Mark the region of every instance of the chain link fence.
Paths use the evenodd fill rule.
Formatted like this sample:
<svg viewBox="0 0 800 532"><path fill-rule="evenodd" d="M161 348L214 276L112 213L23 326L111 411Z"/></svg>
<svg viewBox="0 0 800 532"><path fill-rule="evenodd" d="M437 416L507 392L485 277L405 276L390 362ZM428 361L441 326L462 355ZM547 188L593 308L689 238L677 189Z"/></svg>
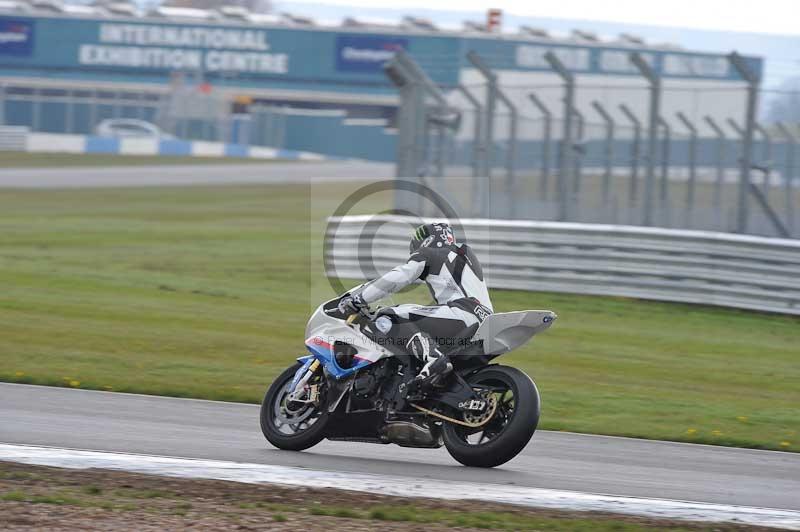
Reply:
<svg viewBox="0 0 800 532"><path fill-rule="evenodd" d="M398 165L397 176L417 180L461 204L461 216L637 225L744 233L782 237L799 237L800 225L800 125L781 121L759 122L759 101L777 101L778 95L761 89L735 54L729 58L734 67L742 69L742 81L716 85L684 81L665 83L643 66L639 85L627 80L599 83L590 76L576 77L551 57L556 83L528 84L508 80L490 68L484 59L473 54L469 59L480 74L474 83L438 88L446 101L414 97L408 86L424 86L429 82L411 79L401 89L401 113L415 116L427 126L417 130L420 148ZM430 115L446 111L459 115L458 123L448 128L430 122ZM397 210L408 210L400 194ZM471 176L469 187L460 179L447 178Z"/></svg>

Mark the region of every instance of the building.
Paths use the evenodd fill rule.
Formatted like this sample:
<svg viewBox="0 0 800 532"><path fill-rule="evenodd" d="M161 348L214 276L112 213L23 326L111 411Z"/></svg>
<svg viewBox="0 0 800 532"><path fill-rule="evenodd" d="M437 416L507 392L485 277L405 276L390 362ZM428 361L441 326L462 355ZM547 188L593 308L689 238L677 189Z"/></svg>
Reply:
<svg viewBox="0 0 800 532"><path fill-rule="evenodd" d="M382 65L397 49L407 50L435 82L448 89L460 84L475 88L478 97L483 79L465 58L468 51L478 52L497 72L503 88L525 117L538 115L527 95L535 91L557 116L560 112L560 81L543 58L551 50L578 76L578 107L585 116L593 116L592 101L601 101L621 123L619 103L627 103L639 116L646 117L646 84L627 58L630 51L639 51L665 82L664 115L672 116L680 110L701 125L703 115L726 119L744 104L743 82L722 55L683 50L672 46L649 46L630 36L607 42L585 32L575 32L571 38L556 39L530 27L517 34L489 33L474 25L461 31L444 31L427 22L408 17L394 25L346 19L333 27L290 15L256 15L237 7L210 11L176 7L140 14L125 4L108 3L103 7L66 7L52 0L0 0L0 123L30 125L40 130L88 133L100 118L114 115L131 116L158 122L164 127L187 136L236 136L239 124L220 126L219 116L256 117L251 110L268 108L264 115L274 129L278 113L283 121L281 143L302 142L312 126L322 128L312 146L291 146L300 149L324 149L324 143L342 143L340 127L380 130L382 138L373 150L384 160L393 148L392 132L381 125L391 125L398 95L382 71ZM233 140L268 143L277 141L255 131L251 123L248 137ZM535 138L539 130L522 122L521 139ZM343 145L332 150L335 154L366 156ZM750 67L760 75L762 60L747 56ZM452 102L468 110L469 103L453 91ZM465 139L470 133L468 114L458 136ZM506 129L501 115L497 130Z"/></svg>

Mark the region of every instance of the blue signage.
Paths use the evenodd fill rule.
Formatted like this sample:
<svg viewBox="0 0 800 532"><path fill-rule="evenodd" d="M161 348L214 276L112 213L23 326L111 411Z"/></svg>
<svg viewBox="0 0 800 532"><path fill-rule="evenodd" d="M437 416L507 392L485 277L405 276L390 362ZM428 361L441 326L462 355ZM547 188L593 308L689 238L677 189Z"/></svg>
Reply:
<svg viewBox="0 0 800 532"><path fill-rule="evenodd" d="M374 74L380 72L384 63L392 58L395 53L400 50L408 50L408 39L391 37L348 35L339 35L336 40L335 52L336 56L336 67L338 71L344 71Z"/></svg>
<svg viewBox="0 0 800 532"><path fill-rule="evenodd" d="M34 32L34 25L33 21L4 18L0 20L0 55L30 56L33 52Z"/></svg>

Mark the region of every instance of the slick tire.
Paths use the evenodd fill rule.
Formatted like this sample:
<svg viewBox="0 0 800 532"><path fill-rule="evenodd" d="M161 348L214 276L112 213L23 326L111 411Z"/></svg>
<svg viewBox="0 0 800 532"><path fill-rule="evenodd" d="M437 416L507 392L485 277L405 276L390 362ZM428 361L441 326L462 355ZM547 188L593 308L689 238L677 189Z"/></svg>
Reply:
<svg viewBox="0 0 800 532"><path fill-rule="evenodd" d="M448 451L454 459L466 466L487 468L498 466L512 459L523 450L530 440L538 425L540 413L540 398L538 390L532 379L523 372L515 368L497 365L484 368L466 378L470 384L501 385L513 392L514 408L508 420L497 435L483 444L468 443L463 427L447 422L443 423L443 440Z"/></svg>

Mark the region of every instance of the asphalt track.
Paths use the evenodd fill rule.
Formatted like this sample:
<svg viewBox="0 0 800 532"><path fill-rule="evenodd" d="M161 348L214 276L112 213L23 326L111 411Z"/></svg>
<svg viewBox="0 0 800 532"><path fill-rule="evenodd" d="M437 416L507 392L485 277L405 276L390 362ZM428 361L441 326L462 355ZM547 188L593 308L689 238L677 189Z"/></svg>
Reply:
<svg viewBox="0 0 800 532"><path fill-rule="evenodd" d="M353 180L374 180L393 176L394 168L393 164L355 161L293 162L284 162L233 164L204 164L115 167L16 168L0 169L0 188L61 188L207 185L245 184L271 184L348 181Z"/></svg>
<svg viewBox="0 0 800 532"><path fill-rule="evenodd" d="M500 468L489 470L467 468L457 464L444 450L405 449L392 445L325 442L308 451L298 453L275 450L264 441L258 425L258 406L251 405L7 384L0 384L0 442L280 465L325 471L367 473L413 478L524 486L616 495L659 498L792 510L800 510L800 454L539 431L520 456Z"/></svg>

